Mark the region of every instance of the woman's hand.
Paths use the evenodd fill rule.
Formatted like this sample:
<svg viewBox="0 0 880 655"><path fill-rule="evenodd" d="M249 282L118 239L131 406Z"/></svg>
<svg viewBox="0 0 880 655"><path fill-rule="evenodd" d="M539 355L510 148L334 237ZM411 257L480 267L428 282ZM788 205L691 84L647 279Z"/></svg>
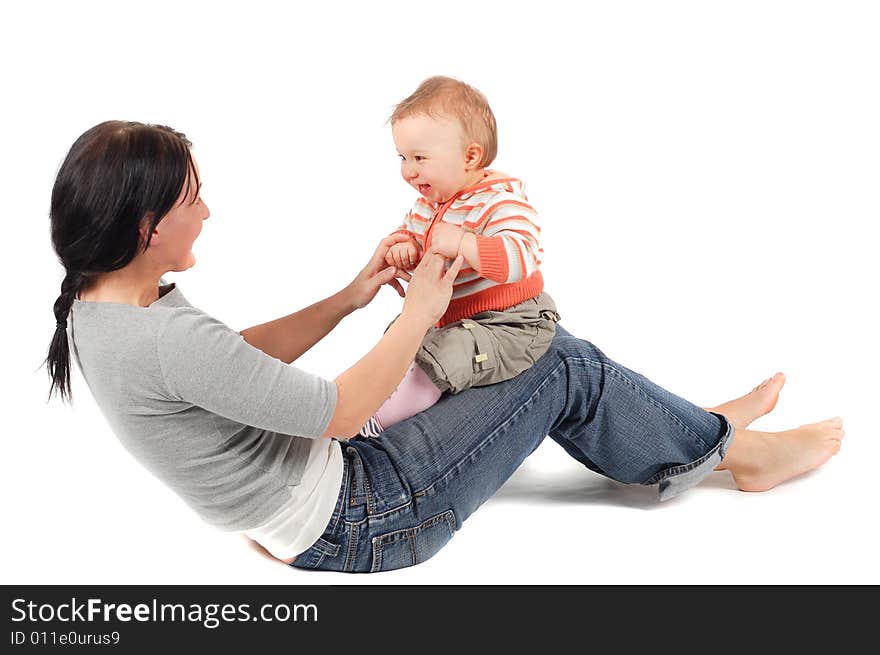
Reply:
<svg viewBox="0 0 880 655"><path fill-rule="evenodd" d="M359 309L369 304L375 296L381 286L387 284L393 287L402 298L406 295L397 277L408 281L411 278L409 274L393 266L386 266L386 256L390 248L397 243L409 241L409 237L403 234L392 234L381 241L372 256L368 264L360 271L356 277L343 291L353 309Z"/></svg>
<svg viewBox="0 0 880 655"><path fill-rule="evenodd" d="M412 315L426 322L427 326L435 324L444 314L448 306L453 290L453 283L457 276L463 262L463 258L460 254L444 273L444 265L447 259L435 250L433 249L424 255L412 275L405 298L403 313Z"/></svg>

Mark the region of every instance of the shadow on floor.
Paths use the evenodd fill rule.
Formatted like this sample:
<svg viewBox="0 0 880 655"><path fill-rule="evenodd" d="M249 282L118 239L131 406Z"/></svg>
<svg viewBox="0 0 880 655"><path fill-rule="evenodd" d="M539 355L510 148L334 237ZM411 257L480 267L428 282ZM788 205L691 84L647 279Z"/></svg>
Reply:
<svg viewBox="0 0 880 655"><path fill-rule="evenodd" d="M649 510L662 506L657 497L657 486L627 485L611 480L577 465L557 471L541 471L525 462L489 502L517 502L528 501L535 504L599 504ZM674 504L681 498L700 489L738 490L728 472L718 471L710 474L695 488L676 498L666 501L662 505Z"/></svg>

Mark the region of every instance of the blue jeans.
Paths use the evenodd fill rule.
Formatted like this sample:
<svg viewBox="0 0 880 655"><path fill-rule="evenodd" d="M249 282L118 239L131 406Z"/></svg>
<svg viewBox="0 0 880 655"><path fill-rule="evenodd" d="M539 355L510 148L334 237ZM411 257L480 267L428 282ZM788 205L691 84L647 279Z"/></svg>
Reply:
<svg viewBox="0 0 880 655"><path fill-rule="evenodd" d="M575 338L559 326L551 347L531 368L509 381L443 396L433 407L389 428L376 439L355 438L341 444L344 456L343 484L330 523L320 539L291 563L294 567L351 572L376 572L410 566L427 560L443 547L470 514L491 497L548 435L587 468L623 483L658 484L660 500L669 498L696 484L720 462L735 432L726 418L706 411L666 391L635 372L613 362L591 343Z"/></svg>

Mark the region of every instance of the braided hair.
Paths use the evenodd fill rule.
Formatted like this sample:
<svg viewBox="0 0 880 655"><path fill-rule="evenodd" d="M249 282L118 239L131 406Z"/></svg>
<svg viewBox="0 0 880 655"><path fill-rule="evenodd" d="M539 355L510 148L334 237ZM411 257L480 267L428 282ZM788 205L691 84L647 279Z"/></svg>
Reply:
<svg viewBox="0 0 880 655"><path fill-rule="evenodd" d="M74 300L99 274L123 268L148 247L154 228L174 206L185 186L199 183L190 151L192 145L185 135L166 126L120 121L107 121L88 130L75 141L58 171L52 193L50 213L52 245L65 271L60 293L53 306L56 326L45 363L51 381L49 399L56 390L63 400L71 401L70 366L67 320ZM148 228L145 240L140 235L144 225Z"/></svg>

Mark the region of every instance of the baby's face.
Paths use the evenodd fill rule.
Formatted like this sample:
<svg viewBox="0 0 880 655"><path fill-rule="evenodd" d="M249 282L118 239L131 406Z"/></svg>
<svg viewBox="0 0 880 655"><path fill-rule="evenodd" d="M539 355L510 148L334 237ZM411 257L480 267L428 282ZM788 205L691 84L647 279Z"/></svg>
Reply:
<svg viewBox="0 0 880 655"><path fill-rule="evenodd" d="M401 174L405 181L416 189L424 198L433 203L442 203L467 186L474 175L473 167L468 171L466 164L464 136L456 119L436 118L425 115L415 115L396 121L392 127L393 140L401 159Z"/></svg>

